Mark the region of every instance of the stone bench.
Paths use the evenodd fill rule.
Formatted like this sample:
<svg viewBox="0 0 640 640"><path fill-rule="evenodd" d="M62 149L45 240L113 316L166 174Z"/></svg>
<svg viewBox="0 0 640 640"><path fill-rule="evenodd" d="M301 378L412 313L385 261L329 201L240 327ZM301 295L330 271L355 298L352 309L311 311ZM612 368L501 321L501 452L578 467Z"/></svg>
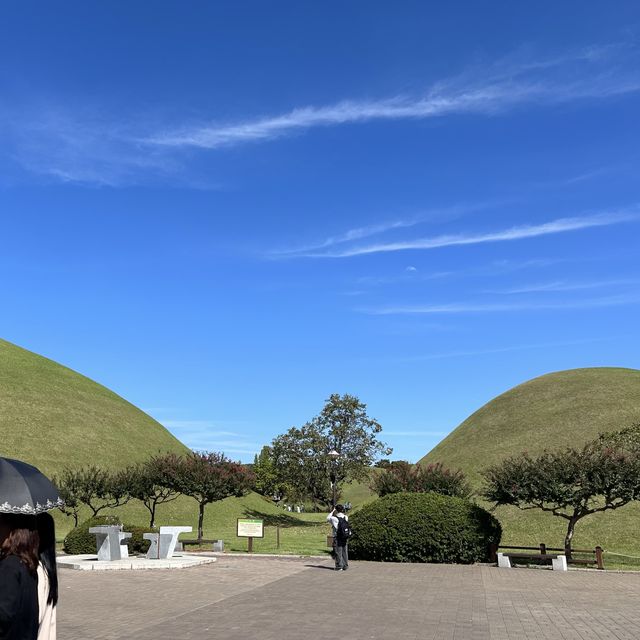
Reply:
<svg viewBox="0 0 640 640"><path fill-rule="evenodd" d="M550 560L552 565L552 570L567 571L567 560L566 555L548 554L511 553L497 553L498 567L505 568L512 568L511 560L524 559L528 560L545 561Z"/></svg>
<svg viewBox="0 0 640 640"><path fill-rule="evenodd" d="M120 526L110 525L112 526L99 526L90 528L89 533L96 536L97 554L99 561L111 561L120 560L128 557L128 548L124 542L126 539L131 538L132 534L127 532L123 532Z"/></svg>
<svg viewBox="0 0 640 640"><path fill-rule="evenodd" d="M194 539L184 539L179 542L185 547L190 546L195 546L202 547L202 545L212 545L212 549L215 553L216 551L223 552L224 550L224 541L219 539L218 540L210 539L204 539L200 540Z"/></svg>
<svg viewBox="0 0 640 640"><path fill-rule="evenodd" d="M178 541L178 536L182 533L192 532L192 527L184 526L161 526L158 533L144 533L143 538L151 542L149 549L147 552L146 557L150 559L165 559L173 557L174 552Z"/></svg>

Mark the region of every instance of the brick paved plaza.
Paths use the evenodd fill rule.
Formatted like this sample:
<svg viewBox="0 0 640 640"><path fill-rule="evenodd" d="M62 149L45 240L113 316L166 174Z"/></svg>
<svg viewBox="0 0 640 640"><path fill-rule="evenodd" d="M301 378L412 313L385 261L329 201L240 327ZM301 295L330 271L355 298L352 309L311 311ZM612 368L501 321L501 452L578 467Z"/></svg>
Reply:
<svg viewBox="0 0 640 640"><path fill-rule="evenodd" d="M218 638L223 639L294 640L332 637L343 624L352 639L458 639L462 640L499 639L640 639L640 574L574 571L563 573L532 569L501 569L485 566L417 565L354 563L348 572L333 572L328 560L245 557L222 557L216 564L192 569L125 572L89 572L61 571L61 600L59 612L59 637L63 640L118 640L122 639L153 640Z"/></svg>

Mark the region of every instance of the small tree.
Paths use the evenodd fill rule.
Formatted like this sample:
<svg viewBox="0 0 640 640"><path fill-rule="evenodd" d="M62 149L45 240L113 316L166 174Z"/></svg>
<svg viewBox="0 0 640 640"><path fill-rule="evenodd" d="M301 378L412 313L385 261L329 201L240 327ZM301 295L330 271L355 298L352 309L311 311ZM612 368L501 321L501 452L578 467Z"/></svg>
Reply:
<svg viewBox="0 0 640 640"><path fill-rule="evenodd" d="M376 474L371 485L372 490L382 497L386 495L401 492L409 492L424 493L433 492L454 497L467 498L471 495L471 488L461 470L451 471L440 463L432 464L425 466L414 466L404 461L396 461L388 466L385 470Z"/></svg>
<svg viewBox="0 0 640 640"><path fill-rule="evenodd" d="M538 509L567 520L567 529L564 543L567 555L571 556L571 545L576 525L581 519L594 513L617 509L640 497L640 446L636 446L640 441L631 437L632 446L625 441L627 430L604 435L580 449L568 448L560 452L547 452L535 457L524 453L518 456L508 458L486 470L484 474L486 481L484 496L498 505L512 505L524 510Z"/></svg>
<svg viewBox="0 0 640 640"><path fill-rule="evenodd" d="M181 457L171 453L159 460L159 471L162 484L176 492L192 497L197 501L199 506L198 527L198 542L202 541L204 513L206 505L231 496L242 496L247 492L254 482L253 473L244 465L238 462L233 462L222 453L214 452L193 452L187 456Z"/></svg>
<svg viewBox="0 0 640 640"><path fill-rule="evenodd" d="M141 501L149 512L150 518L150 528L154 527L157 506L174 500L180 495L176 490L163 484L163 472L165 468L164 456L156 456L145 462L129 469L128 475L129 481L129 492L132 497Z"/></svg>
<svg viewBox="0 0 640 640"><path fill-rule="evenodd" d="M255 475L255 479L254 490L261 495L274 499L283 497L287 492L286 484L280 479L276 468L272 450L270 446L264 446L258 455L254 457L253 471Z"/></svg>
<svg viewBox="0 0 640 640"><path fill-rule="evenodd" d="M68 517L72 517L74 521L74 528L78 526L79 520L79 514L82 503L79 498L80 488L75 474L66 470L59 476L54 476L52 479L53 484L58 488L59 495L64 502L63 506L58 509Z"/></svg>
<svg viewBox="0 0 640 640"><path fill-rule="evenodd" d="M377 438L383 427L366 413L366 405L355 396L334 394L329 397L320 414L300 428L293 427L284 434L274 439L272 448L275 466L280 480L287 483L294 494L311 499L329 506L333 500L333 484L338 495L338 485L347 480L362 480L367 478L372 464L381 455L389 455L392 451ZM333 450L339 452L340 457L334 461L328 454Z"/></svg>
<svg viewBox="0 0 640 640"><path fill-rule="evenodd" d="M79 507L78 503L82 503L89 507L94 517L99 514L102 510L115 508L126 504L131 498L129 491L129 476L127 470L111 473L94 465L73 470L66 468L57 480L59 488L63 495L71 498L71 504ZM77 526L77 512L74 517Z"/></svg>

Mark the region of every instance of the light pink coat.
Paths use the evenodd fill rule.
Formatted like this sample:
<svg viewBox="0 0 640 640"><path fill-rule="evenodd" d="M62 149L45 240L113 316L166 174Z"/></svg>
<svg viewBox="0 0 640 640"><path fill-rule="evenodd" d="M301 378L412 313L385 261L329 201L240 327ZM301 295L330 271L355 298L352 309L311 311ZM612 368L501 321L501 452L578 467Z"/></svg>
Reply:
<svg viewBox="0 0 640 640"><path fill-rule="evenodd" d="M39 627L37 640L56 640L56 608L52 604L47 602L49 591L49 583L47 574L40 563L37 570L38 580Z"/></svg>

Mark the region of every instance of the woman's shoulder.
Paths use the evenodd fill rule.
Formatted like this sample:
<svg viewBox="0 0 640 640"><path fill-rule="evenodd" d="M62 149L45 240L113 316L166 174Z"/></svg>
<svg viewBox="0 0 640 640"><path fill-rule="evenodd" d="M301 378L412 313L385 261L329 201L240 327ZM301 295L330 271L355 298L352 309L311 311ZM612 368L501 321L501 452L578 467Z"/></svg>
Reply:
<svg viewBox="0 0 640 640"><path fill-rule="evenodd" d="M11 554L4 557L0 562L0 572L6 575L9 574L18 574L27 573L27 568L20 559L20 558L12 554Z"/></svg>
<svg viewBox="0 0 640 640"><path fill-rule="evenodd" d="M35 577L35 575L30 573L29 569L19 557L13 554L10 554L0 561L0 571L5 575L11 574Z"/></svg>
<svg viewBox="0 0 640 640"><path fill-rule="evenodd" d="M13 554L9 554L3 558L0 562L0 566L8 568L9 567L19 567L23 566L23 564L19 557Z"/></svg>

